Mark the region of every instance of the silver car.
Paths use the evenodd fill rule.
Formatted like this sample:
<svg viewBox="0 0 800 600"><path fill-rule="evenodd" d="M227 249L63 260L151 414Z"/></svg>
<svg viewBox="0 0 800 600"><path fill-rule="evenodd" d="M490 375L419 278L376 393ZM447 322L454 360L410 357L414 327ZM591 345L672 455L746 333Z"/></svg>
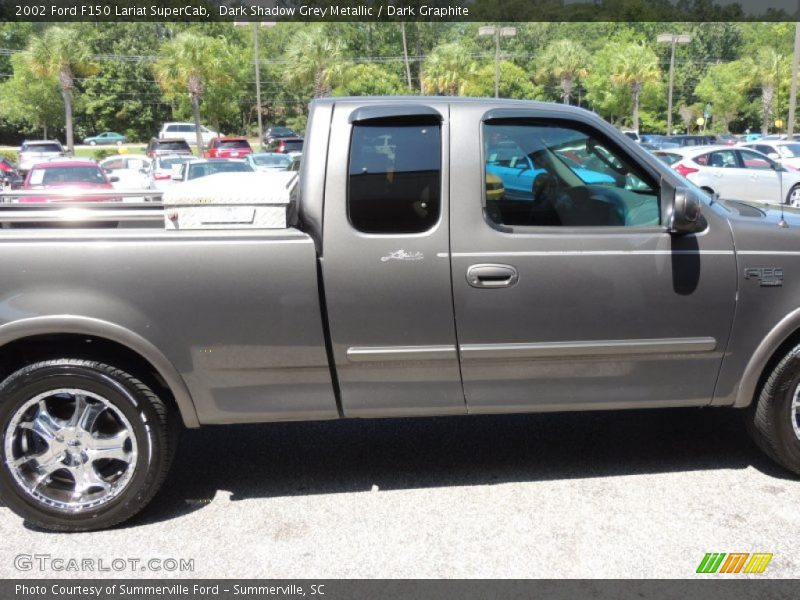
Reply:
<svg viewBox="0 0 800 600"><path fill-rule="evenodd" d="M36 141L24 141L21 146L19 152L19 170L26 174L35 164L48 161L56 158L68 156L61 144L58 140L38 140Z"/></svg>
<svg viewBox="0 0 800 600"><path fill-rule="evenodd" d="M761 202L777 204L785 203L794 206L800 206L800 172L787 169L769 157L750 148L725 146L699 146L669 150L673 153L680 154L682 158L670 166L700 188L712 194L718 194L722 199Z"/></svg>

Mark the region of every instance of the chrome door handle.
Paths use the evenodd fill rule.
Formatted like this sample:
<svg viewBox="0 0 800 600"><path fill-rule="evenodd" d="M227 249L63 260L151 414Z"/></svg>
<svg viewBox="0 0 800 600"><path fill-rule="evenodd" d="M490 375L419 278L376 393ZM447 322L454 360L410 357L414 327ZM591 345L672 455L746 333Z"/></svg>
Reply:
<svg viewBox="0 0 800 600"><path fill-rule="evenodd" d="M470 286L477 288L501 288L510 287L516 284L519 279L519 274L515 267L510 265L498 264L477 264L468 268L466 277Z"/></svg>

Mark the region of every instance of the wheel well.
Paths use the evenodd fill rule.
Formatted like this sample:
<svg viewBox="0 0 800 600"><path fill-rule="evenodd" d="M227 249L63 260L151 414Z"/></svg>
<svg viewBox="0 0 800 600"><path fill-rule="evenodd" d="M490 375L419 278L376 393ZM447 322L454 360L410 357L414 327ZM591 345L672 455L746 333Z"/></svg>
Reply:
<svg viewBox="0 0 800 600"><path fill-rule="evenodd" d="M123 369L146 384L166 402L180 413L172 391L153 365L140 355L124 345L100 337L74 334L48 334L22 338L9 343L0 348L0 381L24 366L37 362L62 358L78 358L97 361Z"/></svg>
<svg viewBox="0 0 800 600"><path fill-rule="evenodd" d="M800 344L800 328L794 332L776 348L765 365L759 378L752 401L753 404L757 401L764 384L776 366L786 355L790 350Z"/></svg>

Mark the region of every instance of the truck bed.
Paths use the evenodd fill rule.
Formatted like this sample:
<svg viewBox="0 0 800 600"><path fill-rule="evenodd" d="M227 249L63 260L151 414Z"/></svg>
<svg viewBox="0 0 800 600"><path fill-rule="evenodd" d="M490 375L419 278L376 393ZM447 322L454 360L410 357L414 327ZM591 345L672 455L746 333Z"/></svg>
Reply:
<svg viewBox="0 0 800 600"><path fill-rule="evenodd" d="M156 349L184 383L194 403L198 423L218 423L333 418L338 416L325 344L314 244L306 234L294 229L268 231L173 231L129 228L125 229L46 229L8 230L3 232L3 260L0 275L0 340L24 336L25 325L38 334L80 322L82 334L89 323L100 338L106 333L120 343L135 343ZM15 320L12 333L6 324Z"/></svg>

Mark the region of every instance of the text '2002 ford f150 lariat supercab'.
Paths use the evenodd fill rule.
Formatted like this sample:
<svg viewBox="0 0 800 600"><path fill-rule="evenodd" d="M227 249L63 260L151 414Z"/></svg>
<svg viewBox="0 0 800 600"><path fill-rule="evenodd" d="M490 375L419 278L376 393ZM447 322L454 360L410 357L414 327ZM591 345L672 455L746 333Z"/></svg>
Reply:
<svg viewBox="0 0 800 600"><path fill-rule="evenodd" d="M580 109L531 102L419 97L328 99L313 102L292 227L278 230L205 231L48 229L3 231L2 301L0 307L0 424L2 460L1 493L6 505L36 525L61 531L109 527L133 515L152 498L169 468L177 426L353 418L723 405L744 409L758 445L787 469L800 473L800 213L712 199L593 114Z"/></svg>

